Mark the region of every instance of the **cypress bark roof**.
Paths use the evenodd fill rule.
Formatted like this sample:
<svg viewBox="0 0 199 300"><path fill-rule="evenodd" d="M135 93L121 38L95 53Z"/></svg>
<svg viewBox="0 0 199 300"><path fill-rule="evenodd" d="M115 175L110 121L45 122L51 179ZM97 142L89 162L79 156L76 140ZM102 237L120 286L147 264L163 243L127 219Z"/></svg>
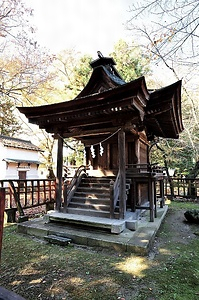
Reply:
<svg viewBox="0 0 199 300"><path fill-rule="evenodd" d="M25 114L31 123L39 125L39 127L44 129L48 132L58 134L64 137L75 137L81 139L95 138L99 135L105 137L112 133L121 127L126 128L129 130L137 128L138 131L145 129L150 140L154 136L158 136L168 138L178 138L179 134L183 129L181 111L181 80L171 85L155 91L151 93L147 88L145 78L141 77L128 83L125 82L114 67L115 63L111 58L101 57L92 63L93 71L91 77L86 86L78 96L73 100L55 104L32 107L18 107L21 113Z"/></svg>

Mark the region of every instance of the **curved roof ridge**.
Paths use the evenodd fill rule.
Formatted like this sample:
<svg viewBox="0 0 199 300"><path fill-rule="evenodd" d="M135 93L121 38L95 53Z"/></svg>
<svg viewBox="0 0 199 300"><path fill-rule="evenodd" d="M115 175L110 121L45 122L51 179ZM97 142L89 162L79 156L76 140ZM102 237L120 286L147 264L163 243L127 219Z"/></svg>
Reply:
<svg viewBox="0 0 199 300"><path fill-rule="evenodd" d="M95 67L88 82L84 88L78 95L75 99L77 99L90 95L102 92L110 89L115 88L126 83L121 77L119 77L109 65L105 66L104 65L100 65L100 66Z"/></svg>

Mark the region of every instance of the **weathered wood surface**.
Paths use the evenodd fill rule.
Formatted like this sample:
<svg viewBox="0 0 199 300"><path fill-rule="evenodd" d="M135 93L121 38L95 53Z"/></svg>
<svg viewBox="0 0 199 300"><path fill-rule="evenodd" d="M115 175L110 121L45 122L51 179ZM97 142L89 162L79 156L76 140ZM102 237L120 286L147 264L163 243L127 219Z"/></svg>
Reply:
<svg viewBox="0 0 199 300"><path fill-rule="evenodd" d="M16 202L16 197L20 204L20 208L25 209L35 207L55 202L55 180L43 179L42 180L36 179L32 179L30 180L0 180L0 186L5 188L5 195L6 199L5 204L5 209L11 209L17 207ZM11 189L10 182L12 182L12 187Z"/></svg>
<svg viewBox="0 0 199 300"><path fill-rule="evenodd" d="M22 206L20 202L19 196L15 188L13 181L9 181L10 188L12 193L13 194L16 205L18 211L20 216L24 216L24 214Z"/></svg>
<svg viewBox="0 0 199 300"><path fill-rule="evenodd" d="M117 71L113 73L114 66L109 64L100 58L95 68L96 61L94 62L93 71L89 80L85 87L75 99L60 103L56 103L46 106L47 105L32 107L23 107L17 108L28 118L30 123L36 124L50 133L60 134L64 138L72 137L82 139L89 136L94 138L100 134L105 138L110 132L107 133L107 127L113 132L122 124L126 124L133 129L137 126L137 130L144 131L140 126L143 121L148 133L149 138L152 139L153 135L170 138L178 138L179 133L183 130L181 111L181 80L172 85L151 92L148 90L144 76L125 84L125 81L121 79Z"/></svg>
<svg viewBox="0 0 199 300"><path fill-rule="evenodd" d="M1 253L2 247L3 231L4 215L5 203L5 190L4 188L0 188L0 262L1 260Z"/></svg>
<svg viewBox="0 0 199 300"><path fill-rule="evenodd" d="M119 192L119 211L120 219L123 219L125 215L126 211L126 179L125 160L125 132L122 130L121 129L118 133L118 149L119 167L119 175L120 173L119 182L120 189Z"/></svg>
<svg viewBox="0 0 199 300"><path fill-rule="evenodd" d="M199 197L199 178L194 179L194 180L190 178L174 177L170 177L172 183L173 191L173 196L171 193L169 180L165 178L165 195L172 198L172 197L177 198L183 198L198 199Z"/></svg>
<svg viewBox="0 0 199 300"><path fill-rule="evenodd" d="M59 211L61 207L62 188L62 179L63 161L63 140L61 136L59 136L58 139L57 160L57 170L56 187L56 210L58 210Z"/></svg>
<svg viewBox="0 0 199 300"><path fill-rule="evenodd" d="M5 189L5 210L7 218L5 222L12 223L16 222L16 213L18 210L18 221L27 220L25 215L24 210L29 209L37 208L38 207L42 208L44 206L45 211L54 209L55 197L56 193L55 188L55 180L47 179L41 179L43 180L35 179L30 180L0 180L0 186Z"/></svg>

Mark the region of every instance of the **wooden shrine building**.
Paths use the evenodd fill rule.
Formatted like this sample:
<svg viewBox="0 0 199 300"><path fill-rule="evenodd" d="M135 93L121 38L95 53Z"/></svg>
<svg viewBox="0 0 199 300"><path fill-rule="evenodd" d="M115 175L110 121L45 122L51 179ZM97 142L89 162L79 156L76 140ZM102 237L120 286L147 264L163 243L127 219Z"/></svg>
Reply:
<svg viewBox="0 0 199 300"><path fill-rule="evenodd" d="M146 85L145 78L141 77L128 83L123 80L116 69L114 59L101 56L90 64L93 69L90 79L85 87L75 99L56 104L31 107L19 107L20 112L26 115L30 123L36 124L41 128L54 135L58 140L57 171L57 191L56 210L61 211L63 152L63 139L71 137L79 140L85 145L86 163L93 171L89 171L89 175L82 176L81 169L76 175L75 183L65 194L64 202L65 212L101 216L124 219L127 208L133 211L145 207L150 209L151 222L153 221L156 198L155 186L157 181L160 181L160 188L162 192L162 174L150 167L149 160L149 142L158 137L177 139L183 129L181 113L181 81L157 90L149 91ZM86 204L89 204L86 212ZM91 175L95 175L95 182L93 177Z"/></svg>

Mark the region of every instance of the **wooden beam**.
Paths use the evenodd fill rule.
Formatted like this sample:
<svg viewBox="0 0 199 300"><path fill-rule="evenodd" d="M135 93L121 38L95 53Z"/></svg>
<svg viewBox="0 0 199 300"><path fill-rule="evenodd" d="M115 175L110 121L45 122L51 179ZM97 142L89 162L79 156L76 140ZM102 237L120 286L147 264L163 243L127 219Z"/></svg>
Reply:
<svg viewBox="0 0 199 300"><path fill-rule="evenodd" d="M162 113L168 112L172 110L172 105L169 103L161 103L159 102L153 105L149 105L151 106L148 108L147 107L146 114L146 118L155 117L157 115L164 114Z"/></svg>
<svg viewBox="0 0 199 300"><path fill-rule="evenodd" d="M162 127L156 118L153 118L153 123L157 125L158 128L162 135L162 137L166 137L166 135L164 131L162 129L163 125Z"/></svg>
<svg viewBox="0 0 199 300"><path fill-rule="evenodd" d="M119 165L119 170L120 174L119 181L120 181L119 186L119 215L120 219L124 219L126 211L126 174L125 165L126 161L125 156L125 133L123 129L121 129L118 133L118 147Z"/></svg>
<svg viewBox="0 0 199 300"><path fill-rule="evenodd" d="M1 260L1 251L2 247L3 231L4 215L5 205L5 188L0 188L0 262Z"/></svg>
<svg viewBox="0 0 199 300"><path fill-rule="evenodd" d="M75 115L70 119L54 118L50 119L52 117L39 119L37 125L39 125L41 129L42 128L49 129L57 127L55 126L68 130L68 128L80 126L97 126L102 125L107 123L108 124L106 127L113 123L114 124L122 121L126 122L128 120L140 120L139 114L139 110L131 110L127 109L129 110L116 111L112 111L109 113L102 112L104 114L86 115L82 118L79 117Z"/></svg>
<svg viewBox="0 0 199 300"><path fill-rule="evenodd" d="M60 211L61 207L62 189L62 178L63 160L63 138L60 136L58 136L58 140L57 157L57 168L56 185L56 210L59 211Z"/></svg>
<svg viewBox="0 0 199 300"><path fill-rule="evenodd" d="M130 123L136 124L140 122L140 117L138 111L135 116L135 112L127 112L125 113L118 113L114 115L110 115L102 116L100 119L99 117L93 118L85 118L85 120L71 120L70 123L65 122L67 123L62 122L51 124L44 126L40 125L40 128L44 128L47 132L52 133L62 133L63 138L64 137L71 137L78 136L86 134L93 131L99 132L97 134L101 132L108 131L113 132L117 130L117 128L118 128L125 125L127 121L132 122Z"/></svg>
<svg viewBox="0 0 199 300"><path fill-rule="evenodd" d="M136 103L136 110L138 106L141 110L141 106L137 98L133 96L128 97L123 97L118 99L112 98L114 99L102 99L99 101L95 100L87 105L81 105L82 107L78 106L73 102L74 105L68 110L58 111L54 111L50 112L46 111L46 113L42 115L42 119L38 116L28 116L32 123L41 124L45 123L62 122L70 122L70 120L78 119L82 119L90 117L95 117L112 114L114 112L124 112L130 110L130 111L134 110L134 103Z"/></svg>
<svg viewBox="0 0 199 300"><path fill-rule="evenodd" d="M94 129L86 130L79 130L78 132L64 133L64 136L65 138L70 137L78 138L81 137L87 137L94 136L92 137L106 136L110 135L119 129L117 128L119 127L111 127L109 128Z"/></svg>

